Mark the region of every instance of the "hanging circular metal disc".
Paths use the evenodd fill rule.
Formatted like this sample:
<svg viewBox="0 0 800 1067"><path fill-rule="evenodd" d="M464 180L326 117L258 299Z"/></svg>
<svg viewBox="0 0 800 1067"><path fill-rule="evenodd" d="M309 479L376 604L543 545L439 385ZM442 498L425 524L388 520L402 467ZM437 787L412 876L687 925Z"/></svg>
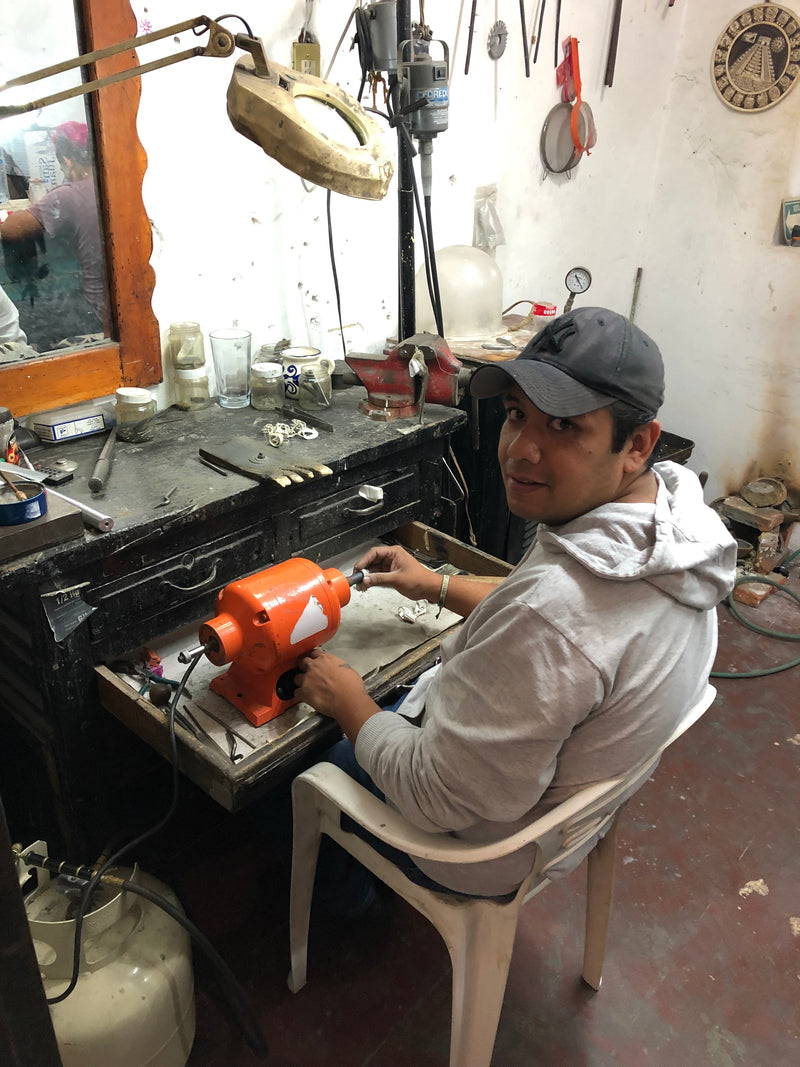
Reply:
<svg viewBox="0 0 800 1067"><path fill-rule="evenodd" d="M489 33L487 44L487 50L490 57L495 60L499 59L505 51L507 42L507 27L503 21L497 21L492 27Z"/></svg>

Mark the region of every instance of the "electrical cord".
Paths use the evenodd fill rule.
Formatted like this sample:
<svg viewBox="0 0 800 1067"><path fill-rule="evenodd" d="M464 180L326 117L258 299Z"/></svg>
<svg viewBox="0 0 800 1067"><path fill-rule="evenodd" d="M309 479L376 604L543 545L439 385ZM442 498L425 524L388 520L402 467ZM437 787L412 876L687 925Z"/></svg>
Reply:
<svg viewBox="0 0 800 1067"><path fill-rule="evenodd" d="M48 1004L55 1004L64 1001L74 990L78 982L80 963L80 950L84 920L89 908L91 899L102 877L111 866L116 865L124 855L159 832L173 817L177 809L179 793L179 775L174 713L191 674L203 654L202 650L195 655L185 671L168 707L168 715L172 772L172 796L170 806L167 812L158 823L118 849L99 866L88 882L82 895L75 919L75 932L73 952L73 968L69 984L60 995L46 999Z"/></svg>
<svg viewBox="0 0 800 1067"><path fill-rule="evenodd" d="M119 883L119 888L142 897L161 909L187 930L192 939L208 958L217 973L224 996L235 1016L249 1046L260 1058L267 1058L268 1048L259 1023L231 968L195 924L184 915L182 911L165 898L144 886L126 879L104 876L104 881L112 885Z"/></svg>
<svg viewBox="0 0 800 1067"><path fill-rule="evenodd" d="M246 20L241 16L236 14L228 13L216 17L213 21L220 23L225 19L233 18L239 20L244 26L249 37L253 37L252 29ZM197 36L201 35L206 32L206 29L193 28L192 32Z"/></svg>
<svg viewBox="0 0 800 1067"><path fill-rule="evenodd" d="M178 805L180 776L178 767L177 744L175 733L175 712L191 675L204 653L201 649L191 659L168 705L168 717L173 788L170 805L165 815L153 826L116 851L95 870L87 881L75 918L75 933L73 953L73 968L69 984L60 995L46 999L48 1004L60 1003L74 991L78 981L83 924L90 902L99 883L115 884L145 897L164 910L183 925L213 963L221 977L223 990L250 1046L261 1057L267 1056L266 1042L249 1004L229 967L201 932L180 912L161 897L138 885L108 874L109 868L116 866L123 856L162 830L174 816Z"/></svg>
<svg viewBox="0 0 800 1067"><path fill-rule="evenodd" d="M343 354L345 360L347 354L341 308L341 300L337 269L336 267L331 208L332 196L331 190L329 188L326 199L328 235L330 260L334 286L337 310Z"/></svg>
<svg viewBox="0 0 800 1067"><path fill-rule="evenodd" d="M362 8L356 8L352 16L355 20L356 30L354 41L357 47L361 72L361 79L356 99L360 102L364 91L369 74L374 69L374 55L369 24L369 14Z"/></svg>
<svg viewBox="0 0 800 1067"><path fill-rule="evenodd" d="M437 270L432 227L431 196L427 194L424 198L425 206L425 223L427 231L427 241L430 257L430 272L432 283L431 301L438 332L444 338L443 317Z"/></svg>
<svg viewBox="0 0 800 1067"><path fill-rule="evenodd" d="M114 873L107 873L100 876L101 883L116 891L133 893L158 907L185 929L192 939L208 958L217 972L224 995L234 1014L252 1050L264 1059L268 1050L261 1028L233 972L208 939L180 908L152 889ZM73 880L88 885L95 877L91 868L71 865L31 851L22 855L22 860L27 866L45 869L56 875L68 876Z"/></svg>
<svg viewBox="0 0 800 1067"><path fill-rule="evenodd" d="M784 640L800 641L800 632L788 633L768 629L757 624L743 615L738 609L734 600L733 589L726 599L730 611L739 622L754 632ZM761 668L743 672L711 672L710 677L726 679L765 677L800 665L800 656L782 664L768 668ZM765 576L748 575L735 580L734 590L740 585L753 582L775 587L779 591L789 596L800 605L800 596L780 583ZM785 567L800 554L800 548L788 556L784 563Z"/></svg>

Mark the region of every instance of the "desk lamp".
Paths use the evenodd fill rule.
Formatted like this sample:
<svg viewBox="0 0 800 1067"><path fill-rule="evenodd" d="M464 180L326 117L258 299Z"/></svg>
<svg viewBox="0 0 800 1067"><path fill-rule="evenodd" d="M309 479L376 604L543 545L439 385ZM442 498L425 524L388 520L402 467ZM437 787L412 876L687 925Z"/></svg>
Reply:
<svg viewBox="0 0 800 1067"><path fill-rule="evenodd" d="M248 53L235 65L227 94L227 111L233 127L289 170L315 184L357 198L379 200L385 197L394 169L382 143L380 127L355 99L327 81L268 61L261 39L247 34L233 34L205 15L113 45L11 80L0 87L0 92L103 60L117 54L189 30L209 33L208 43L112 74L24 104L0 106L0 119L23 114L66 99L85 94L126 79L197 56L228 57L237 47ZM358 143L348 146L325 134L309 118L304 104L308 101L334 111Z"/></svg>

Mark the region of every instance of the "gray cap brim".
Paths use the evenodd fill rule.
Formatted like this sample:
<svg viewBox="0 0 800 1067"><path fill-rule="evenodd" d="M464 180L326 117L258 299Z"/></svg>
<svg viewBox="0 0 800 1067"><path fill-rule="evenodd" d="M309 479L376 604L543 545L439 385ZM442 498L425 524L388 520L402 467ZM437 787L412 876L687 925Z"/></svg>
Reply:
<svg viewBox="0 0 800 1067"><path fill-rule="evenodd" d="M513 359L500 366L488 365L480 367L471 377L469 387L471 395L478 398L489 398L503 394L509 389L509 380L517 383L526 396L540 411L555 417L567 417L579 415L614 404L614 398L590 389L551 364L541 360L525 359Z"/></svg>

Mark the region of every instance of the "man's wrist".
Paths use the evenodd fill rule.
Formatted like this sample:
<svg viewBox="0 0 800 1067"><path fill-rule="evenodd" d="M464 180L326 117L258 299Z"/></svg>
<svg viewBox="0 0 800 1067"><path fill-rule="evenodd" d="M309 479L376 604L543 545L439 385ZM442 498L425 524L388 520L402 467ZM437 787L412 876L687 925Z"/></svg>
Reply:
<svg viewBox="0 0 800 1067"><path fill-rule="evenodd" d="M438 618L445 604L447 596L450 578L450 574L443 574L437 605L437 618Z"/></svg>

